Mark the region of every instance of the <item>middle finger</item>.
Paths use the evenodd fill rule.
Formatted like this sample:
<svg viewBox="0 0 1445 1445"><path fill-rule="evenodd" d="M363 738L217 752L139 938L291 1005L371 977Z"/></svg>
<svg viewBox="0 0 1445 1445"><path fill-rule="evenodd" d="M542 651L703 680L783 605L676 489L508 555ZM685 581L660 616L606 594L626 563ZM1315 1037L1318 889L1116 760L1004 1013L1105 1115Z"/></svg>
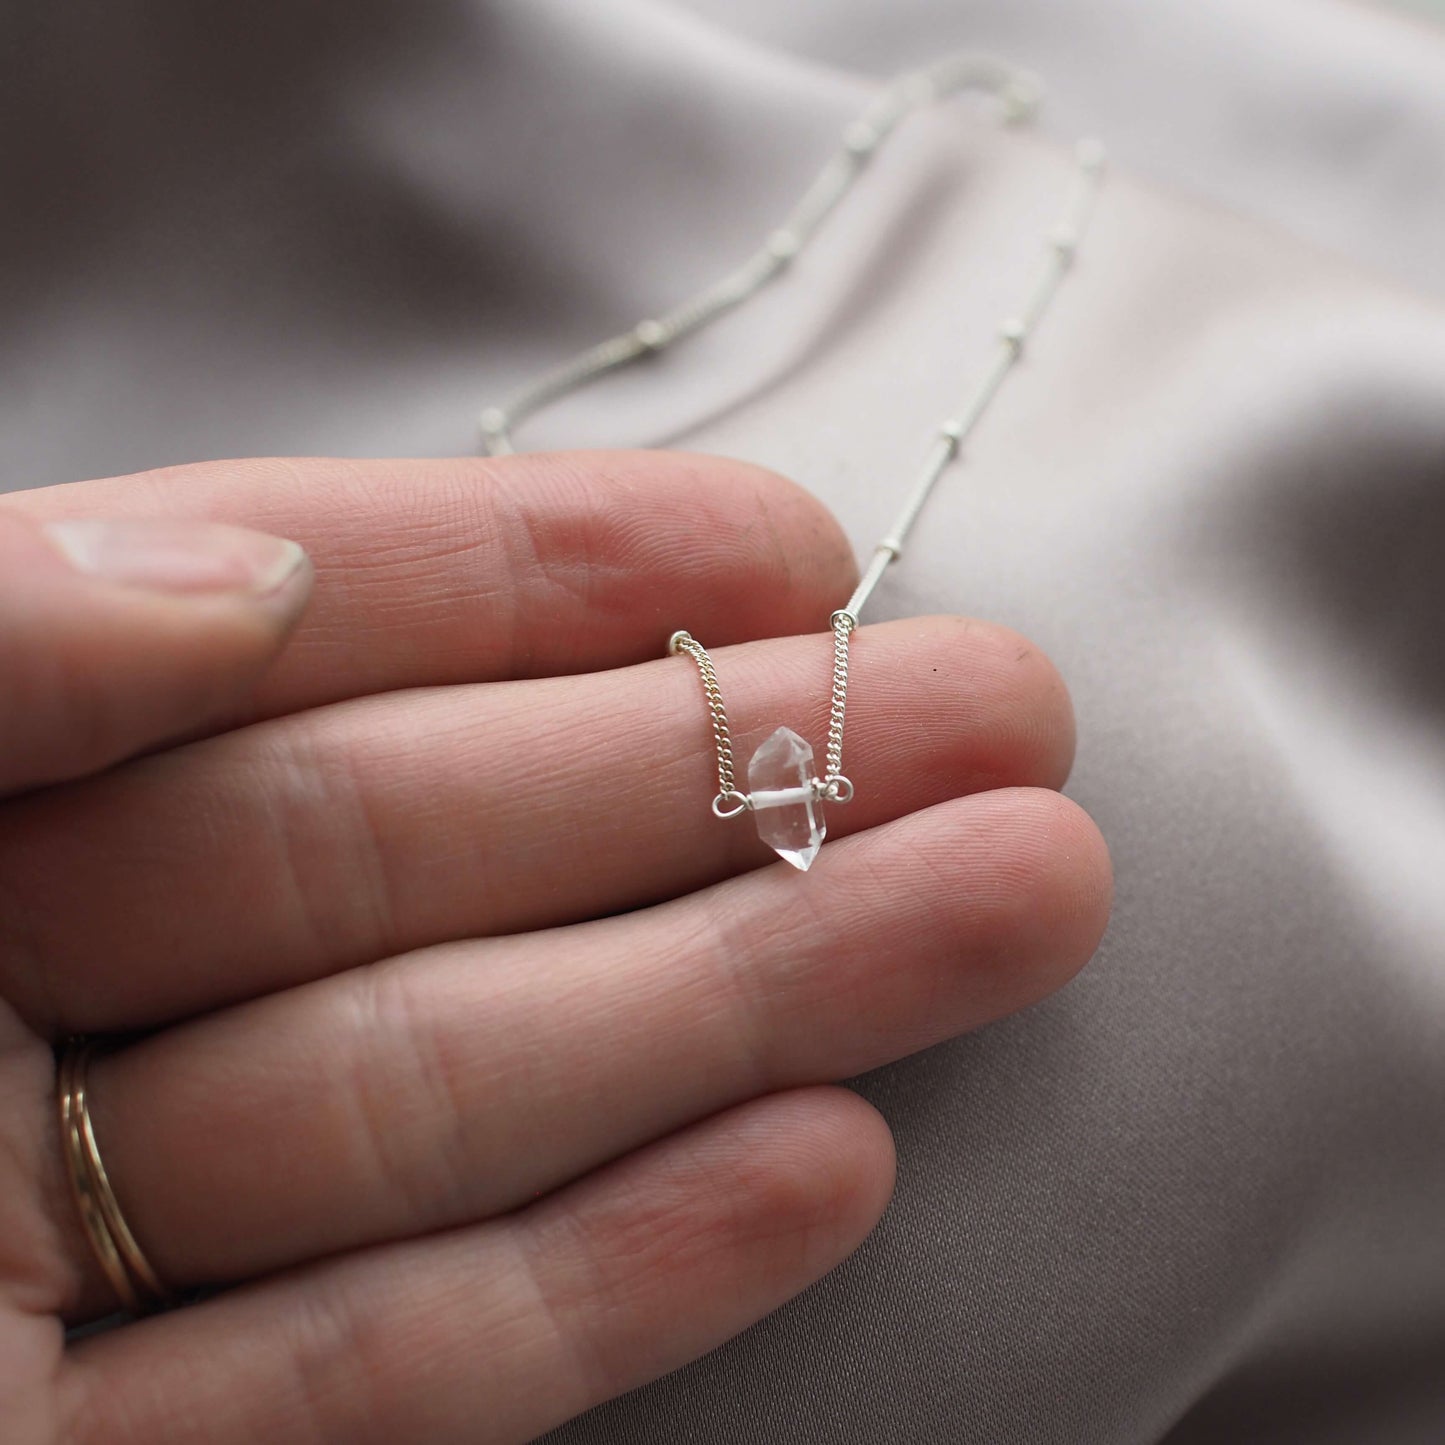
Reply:
<svg viewBox="0 0 1445 1445"><path fill-rule="evenodd" d="M720 822L710 812L717 767L704 695L690 659L677 657L599 675L388 694L279 719L135 762L82 786L21 799L0 816L0 875L8 884L4 990L38 1028L54 1033L139 1029L441 941L549 927L658 902L771 860L746 816ZM1014 633L981 623L936 617L863 628L854 643L845 767L858 788L855 802L827 810L833 835L858 831L956 796L1002 786L1060 787L1072 758L1073 728L1068 696L1051 665ZM818 635L745 644L715 655L742 758L781 722L819 740L826 729L831 637Z"/></svg>

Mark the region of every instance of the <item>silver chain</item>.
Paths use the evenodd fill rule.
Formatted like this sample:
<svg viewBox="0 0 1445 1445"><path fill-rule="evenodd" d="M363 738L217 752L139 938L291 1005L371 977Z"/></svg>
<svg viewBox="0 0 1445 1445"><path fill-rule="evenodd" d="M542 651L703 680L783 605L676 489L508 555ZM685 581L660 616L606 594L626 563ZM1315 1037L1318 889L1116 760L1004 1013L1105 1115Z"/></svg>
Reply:
<svg viewBox="0 0 1445 1445"><path fill-rule="evenodd" d="M822 795L831 801L846 802L852 798L852 784L842 773L842 751L849 664L849 639L857 620L849 611L839 609L832 614L834 657L825 775L822 780Z"/></svg>
<svg viewBox="0 0 1445 1445"><path fill-rule="evenodd" d="M1005 122L1032 120L1043 94L1034 78L986 56L954 55L893 81L842 133L841 144L782 223L744 264L667 312L588 349L533 380L499 406L488 406L479 415L483 450L493 456L512 454L513 428L542 408L607 373L659 352L741 304L786 270L830 215L884 141L909 114L967 89L982 89L998 96ZM1047 236L1043 256L1022 308L999 325L993 357L959 412L942 423L894 525L877 544L848 605L832 613L834 659L825 776L812 782L815 797L843 803L852 798L853 786L841 771L850 639L863 609L888 567L901 557L905 542L940 477L956 459L1006 377L1020 361L1026 343L1049 306L1074 259L1102 177L1106 155L1100 142L1087 138L1074 147L1075 176L1059 220ZM722 818L750 808L749 796L737 789L730 731L716 672L707 650L686 632L676 632L669 641L669 653L687 653L697 665L706 695L717 747L719 788L712 810Z"/></svg>
<svg viewBox="0 0 1445 1445"><path fill-rule="evenodd" d="M677 631L669 638L668 650L670 654L684 653L692 657L700 673L711 717L717 751L719 791L713 802L713 811L720 817L732 816L750 806L748 796L736 789L731 735L720 688L712 661L705 648L685 631Z"/></svg>

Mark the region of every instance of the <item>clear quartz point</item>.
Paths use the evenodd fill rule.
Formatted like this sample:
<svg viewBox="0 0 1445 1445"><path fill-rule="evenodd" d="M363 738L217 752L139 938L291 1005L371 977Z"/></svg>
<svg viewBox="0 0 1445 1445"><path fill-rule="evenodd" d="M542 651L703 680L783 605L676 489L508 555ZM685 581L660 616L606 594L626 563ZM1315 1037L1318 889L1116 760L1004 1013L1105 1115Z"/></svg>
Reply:
<svg viewBox="0 0 1445 1445"><path fill-rule="evenodd" d="M754 752L748 767L748 787L759 837L785 860L804 872L811 866L827 833L821 802L812 796L813 750L804 739L787 727L780 727Z"/></svg>

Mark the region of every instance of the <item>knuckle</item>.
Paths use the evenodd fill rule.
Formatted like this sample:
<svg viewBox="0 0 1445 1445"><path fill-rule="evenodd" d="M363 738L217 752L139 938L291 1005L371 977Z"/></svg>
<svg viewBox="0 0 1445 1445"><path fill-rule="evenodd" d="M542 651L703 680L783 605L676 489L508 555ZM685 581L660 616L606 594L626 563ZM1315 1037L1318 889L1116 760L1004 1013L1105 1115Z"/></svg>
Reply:
<svg viewBox="0 0 1445 1445"><path fill-rule="evenodd" d="M358 970L353 974L352 1027L346 1046L353 1064L348 1092L354 1103L354 1151L364 1173L398 1202L398 1217L431 1221L463 1219L474 1207L474 1189L464 1163L470 1156L465 1099L437 1038L434 1018L409 969L390 962ZM425 1129L419 1133L409 1121L426 1120Z"/></svg>

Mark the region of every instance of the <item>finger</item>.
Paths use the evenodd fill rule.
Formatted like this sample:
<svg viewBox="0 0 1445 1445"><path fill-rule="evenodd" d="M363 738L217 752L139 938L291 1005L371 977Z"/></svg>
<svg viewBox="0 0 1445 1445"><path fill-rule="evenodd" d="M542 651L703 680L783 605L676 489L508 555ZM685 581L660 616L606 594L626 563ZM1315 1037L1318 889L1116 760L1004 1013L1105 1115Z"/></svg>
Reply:
<svg viewBox="0 0 1445 1445"><path fill-rule="evenodd" d="M0 925L25 946L0 949L0 973L7 996L41 1029L91 1032L144 1026L447 939L518 932L649 904L773 859L748 818L715 819L716 757L706 703L692 661L681 656L612 674L361 700L221 737L0 816L0 869L15 903ZM855 802L826 810L835 837L965 793L1001 786L1060 786L1073 751L1069 699L1052 665L1014 633L974 623L928 618L863 629L854 645L845 765L857 788ZM726 649L716 656L743 758L783 720L820 739L826 729L831 640L822 634ZM86 910L70 906L77 879L85 880Z"/></svg>
<svg viewBox="0 0 1445 1445"><path fill-rule="evenodd" d="M136 520L120 524L78 520L43 528L24 516L3 513L0 521L0 794L98 770L232 709L277 655L308 594L309 572L304 554L294 542L225 526Z"/></svg>
<svg viewBox="0 0 1445 1445"><path fill-rule="evenodd" d="M482 460L411 461L261 460L202 464L15 495L8 500L42 519L76 515L156 513L226 521L298 538L313 557L319 575L316 599L285 660L256 699L254 716L274 715L354 696L409 687L602 670L659 656L672 630L691 625L720 643L817 629L850 593L856 570L848 541L824 507L801 488L761 468L721 458L658 452L580 452Z"/></svg>
<svg viewBox="0 0 1445 1445"><path fill-rule="evenodd" d="M1087 816L1056 793L1010 789L944 805L832 845L829 868L801 876L782 864L650 911L530 937L448 946L359 970L168 1031L92 1065L91 1108L108 1167L131 1224L166 1278L184 1284L242 1279L333 1251L446 1227L509 1209L661 1134L756 1094L851 1077L1021 1008L1063 984L1094 951L1108 914L1108 854Z"/></svg>
<svg viewBox="0 0 1445 1445"><path fill-rule="evenodd" d="M657 1144L506 1220L345 1258L80 1344L61 1378L75 1445L119 1445L252 1442L464 1442L489 1445L526 1441L588 1408L657 1377L716 1347L817 1279L854 1249L881 1216L893 1184L893 1154L885 1124L869 1106L842 1090L811 1090L754 1102Z"/></svg>

